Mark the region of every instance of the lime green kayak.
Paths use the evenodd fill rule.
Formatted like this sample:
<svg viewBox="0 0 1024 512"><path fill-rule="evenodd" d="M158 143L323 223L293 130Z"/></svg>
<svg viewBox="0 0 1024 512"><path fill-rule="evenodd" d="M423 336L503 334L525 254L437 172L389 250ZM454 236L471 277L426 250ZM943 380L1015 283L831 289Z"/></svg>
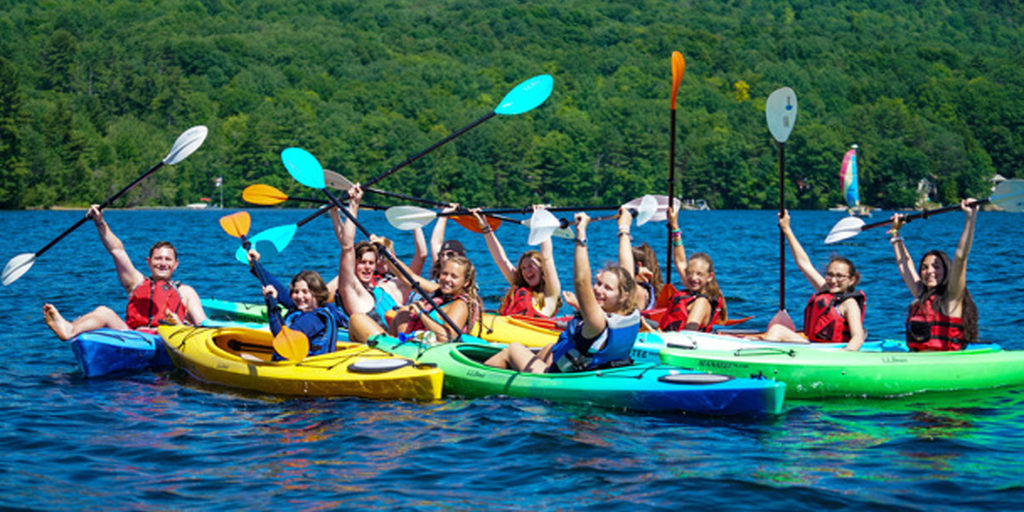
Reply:
<svg viewBox="0 0 1024 512"><path fill-rule="evenodd" d="M435 363L444 373L444 393L466 397L481 397L499 395L539 399L555 402L585 404L639 411L674 412L707 415L760 415L781 413L786 385L769 379L735 378L723 375L712 375L675 368L656 363L638 363L623 367L584 372L540 374L524 373L486 366L482 362L501 349L500 345L489 344L470 336L462 337L480 343L452 343L428 346L414 342L405 342L386 336L375 337L376 348L423 363Z"/></svg>
<svg viewBox="0 0 1024 512"><path fill-rule="evenodd" d="M1006 351L995 345L985 345L956 352L863 352L829 351L799 346L788 348L742 348L735 350L694 350L667 348L661 351L661 360L666 364L702 371L727 374L739 377L762 376L786 382L788 398L867 397L892 397L918 393L983 389L1024 384L1024 351Z"/></svg>

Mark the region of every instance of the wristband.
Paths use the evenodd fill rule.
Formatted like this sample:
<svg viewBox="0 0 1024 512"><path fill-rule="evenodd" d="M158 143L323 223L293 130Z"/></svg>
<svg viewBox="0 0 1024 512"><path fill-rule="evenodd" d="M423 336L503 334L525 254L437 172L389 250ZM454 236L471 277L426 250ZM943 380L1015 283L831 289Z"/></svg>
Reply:
<svg viewBox="0 0 1024 512"><path fill-rule="evenodd" d="M587 247L587 241L586 239L574 238L576 246L582 247L585 248Z"/></svg>
<svg viewBox="0 0 1024 512"><path fill-rule="evenodd" d="M681 238L673 238L672 242L672 246L675 247L679 247L683 246L683 244Z"/></svg>
<svg viewBox="0 0 1024 512"><path fill-rule="evenodd" d="M892 245L893 244L902 240L901 236L897 232L890 237L889 241Z"/></svg>

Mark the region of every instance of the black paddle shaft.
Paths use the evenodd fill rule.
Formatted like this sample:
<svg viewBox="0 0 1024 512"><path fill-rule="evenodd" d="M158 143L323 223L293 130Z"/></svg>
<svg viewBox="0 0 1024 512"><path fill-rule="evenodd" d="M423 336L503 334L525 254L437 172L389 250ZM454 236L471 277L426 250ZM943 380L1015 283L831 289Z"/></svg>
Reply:
<svg viewBox="0 0 1024 512"><path fill-rule="evenodd" d="M132 182L113 195L108 198L97 207L101 210L113 203L117 199L136 186L143 180L155 172L163 166L165 162L161 161L145 173L137 178ZM86 215L41 249L34 254L38 257L81 225L90 218Z"/></svg>
<svg viewBox="0 0 1024 512"><path fill-rule="evenodd" d="M786 242L784 234L780 227L779 234L779 250L780 272L779 283L780 281L779 310L785 310L785 246ZM784 164L784 143L778 141L779 153L779 214L780 218L784 214L785 208L784 179L785 175Z"/></svg>
<svg viewBox="0 0 1024 512"><path fill-rule="evenodd" d="M381 244L375 243L379 253L384 255L420 295L425 298L429 296L409 273L399 263L396 257ZM367 238L371 238L371 233L360 223L356 219L354 215L332 194L325 187L323 191L329 197L331 201ZM461 329L457 327L454 321L440 308L435 308L444 321L452 328L455 333L455 340L449 341L457 341L461 336Z"/></svg>

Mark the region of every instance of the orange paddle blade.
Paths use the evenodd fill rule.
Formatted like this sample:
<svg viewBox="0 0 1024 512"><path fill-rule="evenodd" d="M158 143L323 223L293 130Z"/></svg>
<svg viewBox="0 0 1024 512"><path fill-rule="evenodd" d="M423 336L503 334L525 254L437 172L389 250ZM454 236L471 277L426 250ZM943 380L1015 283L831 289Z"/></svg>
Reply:
<svg viewBox="0 0 1024 512"><path fill-rule="evenodd" d="M244 188L242 196L244 201L252 204L265 205L274 205L282 203L289 198L288 195L275 187L263 184L255 184Z"/></svg>
<svg viewBox="0 0 1024 512"><path fill-rule="evenodd" d="M732 326L743 323L755 317L752 315L744 317L735 319L730 319L720 322L715 323L725 326Z"/></svg>
<svg viewBox="0 0 1024 512"><path fill-rule="evenodd" d="M459 215L450 217L460 225L468 230L477 233L483 233L475 217L471 215ZM502 221L491 217L486 216L484 217L492 231L500 226Z"/></svg>
<svg viewBox="0 0 1024 512"><path fill-rule="evenodd" d="M677 291L677 289L670 283L668 283L663 286L656 299L656 308L668 308L671 304L672 298Z"/></svg>
<svg viewBox="0 0 1024 512"><path fill-rule="evenodd" d="M309 344L307 336L301 332L282 326L281 330L275 337L273 341L274 350L283 357L290 361L301 361L308 355L309 349Z"/></svg>
<svg viewBox="0 0 1024 512"><path fill-rule="evenodd" d="M676 102L677 94L685 69L685 61L681 53L677 51L673 51L671 59L672 77L673 82L671 94L671 109L676 111Z"/></svg>
<svg viewBox="0 0 1024 512"><path fill-rule="evenodd" d="M240 238L246 236L249 231L251 220L248 212L242 211L220 218L220 224L224 230L232 237Z"/></svg>

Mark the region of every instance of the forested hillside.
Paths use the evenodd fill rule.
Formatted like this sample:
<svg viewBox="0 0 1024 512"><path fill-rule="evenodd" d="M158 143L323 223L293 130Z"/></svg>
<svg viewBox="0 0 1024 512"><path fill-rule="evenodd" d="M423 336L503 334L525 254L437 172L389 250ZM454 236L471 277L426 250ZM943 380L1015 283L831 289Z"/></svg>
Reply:
<svg viewBox="0 0 1024 512"><path fill-rule="evenodd" d="M177 135L193 124L206 124L211 132L202 149L180 165L162 169L117 205L182 205L215 194L213 178L223 176L225 204L240 205L243 187L262 182L301 196L311 194L292 182L279 160L282 148L299 145L316 155L325 166L356 180L376 175L492 110L515 84L537 74L552 74L556 85L550 100L529 114L494 118L382 182L381 188L479 206L518 206L542 201L565 205L608 204L667 189L672 50L681 52L687 61L678 101L676 172L680 196L706 199L715 208L771 208L777 203L777 149L765 124L764 100L777 87L792 86L799 99L799 116L786 148L788 202L794 207L819 208L841 202L838 171L843 152L858 143L862 202L876 206L912 205L916 183L925 176L937 185L935 200L949 203L964 195L985 196L992 175L1021 176L1024 157L1024 8L1019 1L887 0L571 0L520 2L492 0L393 1L327 0L0 0L0 208L81 205L100 201L160 161Z"/></svg>

